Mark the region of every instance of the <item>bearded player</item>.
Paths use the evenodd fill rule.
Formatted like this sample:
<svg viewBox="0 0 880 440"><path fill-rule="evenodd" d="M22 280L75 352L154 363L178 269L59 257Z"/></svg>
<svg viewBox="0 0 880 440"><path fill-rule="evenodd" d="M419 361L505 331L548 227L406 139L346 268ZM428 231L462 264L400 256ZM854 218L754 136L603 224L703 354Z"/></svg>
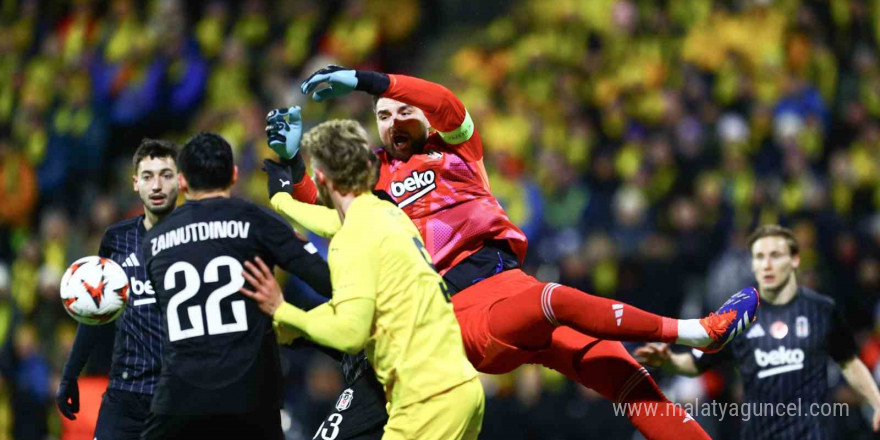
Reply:
<svg viewBox="0 0 880 440"><path fill-rule="evenodd" d="M437 269L447 282L469 360L481 372L493 374L506 373L525 363L536 363L552 368L617 403L659 405L655 414L628 412L628 418L647 439L708 439L701 427L680 408L670 403L644 369L627 352L619 341L663 341L687 345L710 353L718 350L754 320L758 305L758 293L750 287L734 295L714 314L699 320L678 320L655 315L617 301L594 296L560 284L541 282L520 270L527 248L526 236L513 224L489 190L481 138L463 104L445 87L417 78L329 66L314 73L300 89L317 101L343 96L355 90L371 93L383 147L376 152L380 161L380 175L374 190L383 192L415 222ZM303 172L293 176L293 194L279 193L272 198L272 206L319 235L332 236L341 226L333 213L307 207L316 201L316 188ZM267 118L269 143L282 159L297 161L301 128L299 108L272 111ZM267 167L271 180L277 178L278 167Z"/></svg>

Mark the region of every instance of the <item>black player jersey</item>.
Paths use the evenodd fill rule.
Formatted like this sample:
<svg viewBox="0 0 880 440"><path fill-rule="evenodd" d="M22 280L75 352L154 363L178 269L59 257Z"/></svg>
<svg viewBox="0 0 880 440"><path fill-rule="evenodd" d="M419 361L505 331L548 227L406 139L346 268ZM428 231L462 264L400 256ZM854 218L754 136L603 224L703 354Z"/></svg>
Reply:
<svg viewBox="0 0 880 440"><path fill-rule="evenodd" d="M278 215L266 209L242 200L219 197L186 202L150 231L144 244L147 269L165 319L165 333L162 370L152 410L161 414L197 414L243 412L280 408L281 386L279 355L271 319L260 311L255 303L238 292L245 282L242 274L244 261L252 261L258 255L270 266L278 265L302 279L323 295L330 296L329 270L313 245L296 237L289 225Z"/></svg>
<svg viewBox="0 0 880 440"><path fill-rule="evenodd" d="M334 408L318 428L314 435L312 440L380 440L384 433L384 427L388 419L388 414L386 408L385 391L368 366L369 374L362 374L365 370L357 366L354 371L361 371L355 376L350 376L343 362L346 379L346 388L338 397ZM361 362L368 364L364 355L360 354L349 359L355 366ZM352 381L348 382L349 377Z"/></svg>
<svg viewBox="0 0 880 440"><path fill-rule="evenodd" d="M701 371L724 362L732 362L739 369L744 389L743 403L750 404L753 411L780 403L793 403L799 405L801 417L791 416L787 413L757 416L743 422L742 439L826 439L831 437L829 423L821 417L809 416L812 404L820 405L828 402L827 365L829 357L838 363L857 355L856 343L833 299L802 287L794 299L786 305L761 304L757 319L748 330L733 341L719 353L697 357L696 364Z"/></svg>
<svg viewBox="0 0 880 440"><path fill-rule="evenodd" d="M365 352L362 351L354 355L342 353L341 364L344 382L347 385L353 384L357 380L366 373L374 377L375 375L367 359Z"/></svg>
<svg viewBox="0 0 880 440"><path fill-rule="evenodd" d="M147 276L141 244L147 232L144 225L144 216L142 215L114 224L107 229L102 239L98 254L102 257L111 259L122 266L128 276L131 294L126 308L121 316L115 321L116 329L110 377L109 388L145 394L152 394L158 381L161 366L162 326L161 314L155 297L155 293Z"/></svg>

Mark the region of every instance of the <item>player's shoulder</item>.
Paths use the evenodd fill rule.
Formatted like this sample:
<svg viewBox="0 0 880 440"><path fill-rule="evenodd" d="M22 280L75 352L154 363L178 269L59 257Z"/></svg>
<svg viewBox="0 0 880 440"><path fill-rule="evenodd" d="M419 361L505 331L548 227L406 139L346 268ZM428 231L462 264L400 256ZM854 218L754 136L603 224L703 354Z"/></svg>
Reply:
<svg viewBox="0 0 880 440"><path fill-rule="evenodd" d="M104 233L105 238L127 233L133 230L137 230L144 227L143 226L144 215L143 214L128 218L113 224L107 227Z"/></svg>
<svg viewBox="0 0 880 440"><path fill-rule="evenodd" d="M275 225L279 224L285 227L289 226L288 222L278 213L268 207L244 200L240 199L234 199L245 213L247 213L249 217L260 222Z"/></svg>
<svg viewBox="0 0 880 440"><path fill-rule="evenodd" d="M450 144L443 140L438 132L434 132L429 136L424 145L423 149L424 153L431 159L435 160L440 159L445 155L461 155L459 151L461 145L456 145Z"/></svg>
<svg viewBox="0 0 880 440"><path fill-rule="evenodd" d="M360 204L355 223L362 227L373 228L380 231L394 228L394 220L402 218L408 218L404 212L393 203L383 198L381 198L371 193Z"/></svg>
<svg viewBox="0 0 880 440"><path fill-rule="evenodd" d="M813 304L815 304L823 308L832 308L836 307L836 301L831 297L806 287L799 287L800 291L799 294L803 300Z"/></svg>
<svg viewBox="0 0 880 440"><path fill-rule="evenodd" d="M370 194L358 198L347 213L343 226L338 234L343 234L343 237L357 236L359 241L378 240L396 228L395 218L401 215L406 216L397 206L374 195Z"/></svg>
<svg viewBox="0 0 880 440"><path fill-rule="evenodd" d="M101 240L98 252L100 256L109 257L114 253L126 253L139 246L147 232L143 224L144 214L126 219L113 224L106 228Z"/></svg>

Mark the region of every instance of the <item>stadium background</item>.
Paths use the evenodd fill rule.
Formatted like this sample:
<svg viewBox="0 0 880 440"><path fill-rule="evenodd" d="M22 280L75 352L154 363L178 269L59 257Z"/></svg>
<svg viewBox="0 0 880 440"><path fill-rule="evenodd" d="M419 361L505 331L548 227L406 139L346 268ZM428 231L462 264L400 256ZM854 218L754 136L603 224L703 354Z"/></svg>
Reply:
<svg viewBox="0 0 880 440"><path fill-rule="evenodd" d="M79 256L95 254L104 227L140 210L130 184L130 156L142 136L183 140L200 130L218 131L234 145L242 177L235 189L238 196L266 203L265 180L258 163L272 152L265 146L264 115L274 107L302 104L307 127L331 117L360 119L377 140L369 99L358 95L328 104L309 103L295 87L309 72L330 62L351 67L413 74L445 84L464 101L483 136L493 191L531 240L528 272L600 295L612 296L661 314L697 317L752 280L744 237L757 223L780 222L795 229L803 252L799 280L841 301L863 347L862 359L880 377L880 123L880 0L749 0L727 1L558 0L548 1L380 0L204 2L111 0L31 1L1 0L0 5L0 311L0 439L12 438L13 419L58 437L62 428L52 399L76 327L61 309L56 286L66 266ZM545 370L526 366L509 375L484 378L489 401L482 439L631 438L633 428L597 395ZM289 438L310 438L342 386L336 365L325 356L307 350L285 353ZM695 380L658 377L671 399L737 399L736 377L715 371ZM851 417L838 420L839 438L870 438L858 400L831 367L833 400L851 403ZM736 420L699 419L714 438L737 438ZM87 373L107 372L109 350L91 361Z"/></svg>

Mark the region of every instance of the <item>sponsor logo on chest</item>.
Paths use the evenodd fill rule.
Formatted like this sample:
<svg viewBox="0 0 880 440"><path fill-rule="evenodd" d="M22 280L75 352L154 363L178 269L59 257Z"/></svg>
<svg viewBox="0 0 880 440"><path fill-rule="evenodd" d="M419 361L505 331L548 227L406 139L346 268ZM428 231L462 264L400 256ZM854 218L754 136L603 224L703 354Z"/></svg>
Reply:
<svg viewBox="0 0 880 440"><path fill-rule="evenodd" d="M779 348L767 351L756 349L754 351L755 360L757 365L762 368L757 375L758 379L764 378L784 373L803 369L804 366L805 354L801 348L789 349L784 346L780 346Z"/></svg>
<svg viewBox="0 0 880 440"><path fill-rule="evenodd" d="M391 181L390 188L391 195L398 199L408 194L413 193L403 200L398 202L398 207L402 208L414 202L435 189L436 185L435 181L436 177L434 170L427 170L421 173L417 170L413 170L411 174L401 180Z"/></svg>
<svg viewBox="0 0 880 440"><path fill-rule="evenodd" d="M132 306L138 306L156 303L155 292L150 280L142 281L139 280L134 277L130 277L130 281L129 283L133 294L131 302ZM148 295L152 297L143 297L143 295Z"/></svg>

